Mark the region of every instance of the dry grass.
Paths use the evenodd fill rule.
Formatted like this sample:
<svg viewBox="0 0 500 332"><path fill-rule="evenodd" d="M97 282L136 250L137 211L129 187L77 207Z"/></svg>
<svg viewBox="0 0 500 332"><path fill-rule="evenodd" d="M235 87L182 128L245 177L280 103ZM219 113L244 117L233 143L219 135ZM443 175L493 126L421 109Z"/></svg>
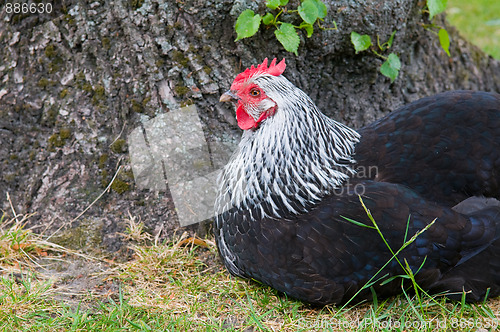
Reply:
<svg viewBox="0 0 500 332"><path fill-rule="evenodd" d="M255 282L231 277L219 261L214 240L188 238L186 234L166 243L159 243L145 234L139 220L129 217L127 236L135 253L132 260L118 264L80 254L52 243L43 236L23 228L30 216L17 216L7 220L4 216L0 221L0 266L2 273L0 280L0 331L66 331L154 331L177 330L192 331L211 330L246 331L262 330L267 331L335 331L422 330L426 331L449 330L462 330L474 327L493 331L500 323L500 299L491 300L484 304L447 303L441 298L424 298L422 305L416 299L403 296L344 308L329 306L317 308L289 298ZM88 262L81 267L84 277L53 272L59 268L50 266L56 263L66 266ZM86 288L72 288L80 279L97 280ZM101 263L103 267L88 271Z"/></svg>
<svg viewBox="0 0 500 332"><path fill-rule="evenodd" d="M288 299L269 288L253 282L231 277L221 266L216 258L217 254L213 242L205 240L206 248L192 245L180 246L186 241L182 238L175 242L151 247L140 246L134 248L137 256L133 261L121 265L119 277L124 283L123 290L129 300L130 305L158 311L187 330L196 330L208 327L244 330L249 328L278 331L317 330L331 329L366 330L376 330L387 326L417 328L431 331L439 329L440 325L448 327L458 326L469 323L479 327L498 326L500 301L495 299L487 304L467 304L447 303L442 299L425 298L421 307L415 299L408 299L403 296L386 300L379 303L368 303L342 309L332 306L316 308L292 299Z"/></svg>

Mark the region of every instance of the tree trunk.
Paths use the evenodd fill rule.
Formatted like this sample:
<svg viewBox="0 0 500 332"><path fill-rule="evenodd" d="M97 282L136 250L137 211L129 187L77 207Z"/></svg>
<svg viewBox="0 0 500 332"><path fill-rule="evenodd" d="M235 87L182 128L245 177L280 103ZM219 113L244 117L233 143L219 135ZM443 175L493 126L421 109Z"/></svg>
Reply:
<svg viewBox="0 0 500 332"><path fill-rule="evenodd" d="M226 161L240 134L232 106L219 103L219 95L228 89L235 75L250 65L261 63L264 58L287 58L285 75L308 94L328 116L357 128L380 117L401 105L434 93L456 89L500 91L500 64L460 37L455 29L439 18L450 34L452 42L449 58L441 48L436 35L422 26L430 22L423 8L425 2L417 0L363 1L325 1L329 9L324 25L332 27L335 19L338 30L315 30L311 39L302 34L297 56L286 52L276 39L272 29L261 28L255 36L235 42L234 23L239 14L247 7L263 15L266 9L263 1L139 0L66 0L50 14L9 14L3 9L0 15L0 115L1 165L0 194L4 210L11 214L10 203L5 198L8 193L16 213L36 212L29 222L40 231L57 232L54 239L67 246L120 250L127 219L131 216L145 223L148 230L161 238L170 236L179 226L177 203L172 197L175 176L193 179L198 176L166 162L159 162L155 158L187 147L210 160L210 166L202 165L200 173L213 172ZM396 31L392 52L399 54L402 65L398 78L392 83L377 70L383 60L369 52L355 54L350 38L351 30L385 41ZM292 14L284 14L282 20L298 24ZM206 226L189 226L189 230L203 232ZM172 118L169 114L184 114L179 118ZM188 196L190 187L180 188ZM195 105L182 110L178 109L187 105Z"/></svg>

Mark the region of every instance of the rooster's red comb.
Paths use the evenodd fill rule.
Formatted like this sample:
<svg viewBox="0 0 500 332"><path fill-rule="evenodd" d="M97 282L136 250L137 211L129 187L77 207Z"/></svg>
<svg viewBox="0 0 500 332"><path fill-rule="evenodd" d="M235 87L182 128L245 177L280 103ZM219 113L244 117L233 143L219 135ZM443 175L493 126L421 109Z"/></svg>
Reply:
<svg viewBox="0 0 500 332"><path fill-rule="evenodd" d="M281 75L284 71L286 66L284 57L277 65L276 62L276 58L273 59L268 68L267 65L269 59L265 58L262 64L261 64L256 67L252 66L248 68L243 72L237 75L231 87L231 90L239 90L242 84L252 77L258 74L268 74L273 76L277 76Z"/></svg>

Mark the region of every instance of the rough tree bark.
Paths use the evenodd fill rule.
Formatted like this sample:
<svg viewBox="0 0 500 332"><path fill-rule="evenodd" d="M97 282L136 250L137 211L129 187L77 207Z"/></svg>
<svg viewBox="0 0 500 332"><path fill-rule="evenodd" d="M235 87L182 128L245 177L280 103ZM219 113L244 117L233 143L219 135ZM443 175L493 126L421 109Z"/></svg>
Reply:
<svg viewBox="0 0 500 332"><path fill-rule="evenodd" d="M214 146L223 139L235 142L239 136L232 107L218 103L219 95L226 90L237 73L249 65L259 63L266 57L287 57L286 76L311 96L321 109L331 117L355 127L371 122L401 105L424 96L451 89L500 90L500 64L460 37L454 28L443 22L452 36L451 57L447 56L440 47L436 36L421 26L429 21L422 0L352 1L325 1L330 9L325 22L337 21L338 30L316 31L311 39L302 34L298 56L285 52L270 30L263 29L253 37L235 43L234 22L241 11L247 8L263 13L265 1L137 0L68 0L51 15L8 15L4 9L0 14L0 194L3 210L11 214L6 196L7 192L17 213L36 212L30 221L40 231L58 231L53 239L71 247L98 248L113 252L121 249L121 238L128 212L145 223L150 232L168 237L178 226L175 212L168 192L140 189L136 186L130 165L127 144L128 135L146 121L183 105L196 105L206 139ZM402 64L399 76L393 84L377 71L382 61L371 53L355 54L349 36L352 30L385 40L397 30L392 51L399 54ZM124 165L111 188L81 217L74 219L102 193L119 166ZM198 225L188 229L202 231Z"/></svg>

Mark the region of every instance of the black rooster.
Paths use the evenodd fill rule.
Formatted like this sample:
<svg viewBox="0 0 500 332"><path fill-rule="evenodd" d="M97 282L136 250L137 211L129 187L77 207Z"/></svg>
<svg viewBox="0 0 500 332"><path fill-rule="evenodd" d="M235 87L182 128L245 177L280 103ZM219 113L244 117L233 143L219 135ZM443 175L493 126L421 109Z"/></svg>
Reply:
<svg viewBox="0 0 500 332"><path fill-rule="evenodd" d="M371 291L362 287L372 281L378 296L390 296L401 292L401 278L383 281L405 273L400 264L406 261L420 286L432 292L446 292L450 298L460 298L465 290L467 300L474 301L500 295L500 209L498 200L479 197L500 197L500 95L483 92L456 91L425 98L405 106L358 132L323 115L307 95L281 75L285 68L284 60L277 64L275 58L268 68L266 59L260 66L250 68L236 77L230 90L221 97L221 101L235 101L237 120L244 132L238 149L222 172L216 205L215 234L219 251L225 265L232 274L257 280L291 296L314 304L343 303L355 296L357 300L371 297ZM394 252L409 243L395 259L368 217L365 207L369 210L385 239Z"/></svg>

